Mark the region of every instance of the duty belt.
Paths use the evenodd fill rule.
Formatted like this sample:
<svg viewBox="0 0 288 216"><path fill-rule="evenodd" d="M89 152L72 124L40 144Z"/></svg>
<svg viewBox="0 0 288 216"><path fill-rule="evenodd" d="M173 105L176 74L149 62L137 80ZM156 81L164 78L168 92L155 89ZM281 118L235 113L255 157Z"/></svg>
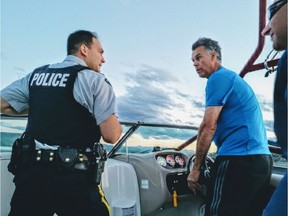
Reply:
<svg viewBox="0 0 288 216"><path fill-rule="evenodd" d="M37 163L45 163L56 164L60 165L67 166L71 163L71 168L75 169L84 170L88 170L89 163L91 159L93 153L91 152L80 152L76 149L73 150L77 151L73 154L66 153L63 151L61 151L65 153L61 154L59 153L59 149L57 150L38 149L40 150L35 150L34 155L33 153L34 161Z"/></svg>
<svg viewBox="0 0 288 216"><path fill-rule="evenodd" d="M95 143L90 151L63 146L59 146L58 149L35 149L35 141L30 137L25 137L24 134L20 138L16 139L12 146L12 151L10 163L8 165L8 169L12 174L16 175L19 170L30 166L35 163L40 164L48 164L55 167L57 169L62 172L77 170L87 170L87 174L91 177L91 181L99 184L101 181L101 176L104 169L105 162L107 158L106 150L101 143Z"/></svg>

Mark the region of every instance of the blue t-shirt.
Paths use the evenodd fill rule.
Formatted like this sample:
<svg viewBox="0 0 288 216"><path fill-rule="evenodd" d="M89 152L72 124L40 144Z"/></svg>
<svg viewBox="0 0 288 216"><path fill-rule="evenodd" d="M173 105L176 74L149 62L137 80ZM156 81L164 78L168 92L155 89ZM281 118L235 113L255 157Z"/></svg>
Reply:
<svg viewBox="0 0 288 216"><path fill-rule="evenodd" d="M270 154L262 114L258 101L251 87L238 75L232 71L228 70L223 67L221 67L209 76L206 88L206 107L215 106L223 106L217 122L217 129L213 139L218 149L217 156L226 155L241 155Z"/></svg>

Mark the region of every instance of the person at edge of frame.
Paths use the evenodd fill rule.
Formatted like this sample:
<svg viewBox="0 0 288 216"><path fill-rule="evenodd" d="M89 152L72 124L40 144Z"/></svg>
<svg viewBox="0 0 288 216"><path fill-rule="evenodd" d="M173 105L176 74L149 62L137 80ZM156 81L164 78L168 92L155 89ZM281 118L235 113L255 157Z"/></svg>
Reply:
<svg viewBox="0 0 288 216"><path fill-rule="evenodd" d="M276 77L274 87L274 130L277 138L277 142L281 147L283 159L284 157L287 162L287 0L276 0L270 5L268 9L269 14L269 21L265 28L263 29L262 34L263 36L268 35L270 36L272 41L273 47L276 51L284 51L278 63ZM287 169L284 176L280 182L276 189L273 193L271 198L263 213L263 216L287 216Z"/></svg>
<svg viewBox="0 0 288 216"><path fill-rule="evenodd" d="M222 216L260 216L269 198L262 195L268 190L272 171L272 158L269 149L261 109L254 92L250 86L237 74L221 65L221 49L217 41L204 37L200 37L192 46L192 62L200 78L207 78L205 111L203 119L198 130L195 160L187 179L189 188L195 193L202 188L199 181L201 171L201 167L204 161L213 140L217 147L217 153L216 158L211 170L211 178L208 184L205 211L205 216L211 216L215 215Z"/></svg>
<svg viewBox="0 0 288 216"><path fill-rule="evenodd" d="M11 170L14 174L15 190L10 204L11 208L9 216L27 215L32 216L51 216L55 213L59 216L77 216L81 215L88 216L110 216L110 207L106 200L100 185L94 178L95 158L93 147L101 138L108 143L115 143L120 137L122 129L117 116L116 98L112 86L102 73L100 73L100 69L105 60L103 56L104 51L96 33L84 30L79 30L70 34L67 41L67 56L63 62L39 67L32 72L1 90L1 113L11 115L19 115L28 112L28 121L25 134L22 138L15 141L13 148L10 165ZM11 165L13 154L17 163Z"/></svg>

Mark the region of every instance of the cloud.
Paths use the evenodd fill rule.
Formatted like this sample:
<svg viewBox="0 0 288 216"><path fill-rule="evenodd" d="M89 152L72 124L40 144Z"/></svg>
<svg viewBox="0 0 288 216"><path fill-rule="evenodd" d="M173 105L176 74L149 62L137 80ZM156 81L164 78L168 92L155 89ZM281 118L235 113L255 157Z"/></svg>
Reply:
<svg viewBox="0 0 288 216"><path fill-rule="evenodd" d="M143 64L137 67L133 67L134 72L128 72L124 73L124 79L126 80L125 89L125 94L118 97L118 105L120 121L124 121L152 123L162 123L199 126L202 121L205 107L205 101L204 96L195 97L181 90L176 86L181 86L180 82L174 74L167 70L156 68L152 66ZM268 101L258 96L258 98L262 111L269 139L275 139L275 135L273 132L273 114L272 101Z"/></svg>
<svg viewBox="0 0 288 216"><path fill-rule="evenodd" d="M198 106L195 109L195 104L200 105L203 113L203 102L195 101L191 98L192 97L176 88L177 84L179 87L179 81L177 77L167 70L142 64L136 69L134 73L129 72L124 74L126 81L126 94L118 98L119 117L121 121L141 121L149 123L194 124L195 126L196 118L202 117L197 110Z"/></svg>

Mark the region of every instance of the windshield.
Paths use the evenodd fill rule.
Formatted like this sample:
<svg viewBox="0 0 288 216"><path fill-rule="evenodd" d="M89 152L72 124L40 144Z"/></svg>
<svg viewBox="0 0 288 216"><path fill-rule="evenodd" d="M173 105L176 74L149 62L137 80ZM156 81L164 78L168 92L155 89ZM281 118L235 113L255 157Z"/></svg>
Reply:
<svg viewBox="0 0 288 216"><path fill-rule="evenodd" d="M136 123L129 125L123 125L123 129L124 133L128 134L127 138L122 136L122 138L117 145L120 145L116 152L121 153L125 152L132 153L146 153L154 151L158 151L170 149L177 150L179 146L191 138L197 135L197 128L192 126L169 125L161 124L152 124ZM187 147L186 150L195 150L195 145L192 144Z"/></svg>

